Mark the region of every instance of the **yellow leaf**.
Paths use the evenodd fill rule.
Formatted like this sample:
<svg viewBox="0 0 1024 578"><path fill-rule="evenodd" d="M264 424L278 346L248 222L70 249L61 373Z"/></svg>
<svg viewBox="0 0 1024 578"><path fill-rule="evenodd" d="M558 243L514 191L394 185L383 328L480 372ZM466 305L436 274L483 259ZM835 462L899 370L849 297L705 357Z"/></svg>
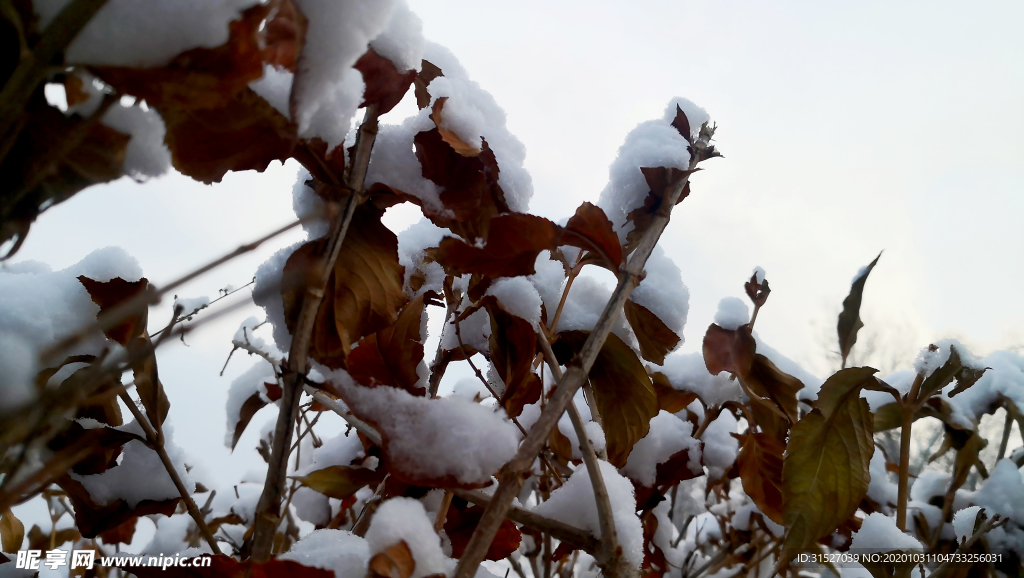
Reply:
<svg viewBox="0 0 1024 578"><path fill-rule="evenodd" d="M4 552L13 553L21 549L25 531L22 522L8 509L0 515L0 543Z"/></svg>

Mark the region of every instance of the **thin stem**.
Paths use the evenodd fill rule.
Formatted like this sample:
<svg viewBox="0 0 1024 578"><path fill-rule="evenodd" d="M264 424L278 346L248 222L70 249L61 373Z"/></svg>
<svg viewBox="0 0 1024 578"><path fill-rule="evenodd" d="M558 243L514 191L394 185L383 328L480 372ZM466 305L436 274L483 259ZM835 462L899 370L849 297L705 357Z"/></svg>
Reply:
<svg viewBox="0 0 1024 578"><path fill-rule="evenodd" d="M909 470L911 437L912 427L917 408L916 400L919 390L924 379L924 374L920 373L915 379L910 392L901 405L902 421L898 489L898 504L896 524L899 530L906 531L906 522L909 491Z"/></svg>
<svg viewBox="0 0 1024 578"><path fill-rule="evenodd" d="M453 495L452 490L445 490L443 498L435 519L434 528L435 532L439 532L443 529L446 519L447 513L452 501Z"/></svg>
<svg viewBox="0 0 1024 578"><path fill-rule="evenodd" d="M1010 520L997 515L982 523L975 533L957 548L956 553L960 554L968 552L974 544L988 532L1007 523ZM945 562L938 567L930 574L929 578L944 578L954 567L952 560Z"/></svg>
<svg viewBox="0 0 1024 578"><path fill-rule="evenodd" d="M188 512L195 522L200 532L209 545L213 553L217 555L221 554L219 547L204 518L182 481L174 465L165 450L163 436L158 434L149 421L139 409L133 399L126 393L121 393L120 397L144 431L149 442L150 447L156 452L185 504Z"/></svg>
<svg viewBox="0 0 1024 578"><path fill-rule="evenodd" d="M579 387L583 385L626 300L639 283L645 265L668 223L671 213L689 178L689 171L668 192L625 268L620 270L618 284L573 365L563 375L554 394L522 443L515 457L499 471L499 486L479 522L454 572L454 578L472 578L475 574L508 511L511 502L518 494L524 480L523 474L529 470L534 460ZM697 154L691 156L690 170L696 169Z"/></svg>
<svg viewBox="0 0 1024 578"><path fill-rule="evenodd" d="M550 324L548 328L549 333L555 331L556 329L570 290L574 280L578 275L581 269L578 258L576 263L570 272L558 306ZM580 253L581 258L583 252L581 248Z"/></svg>
<svg viewBox="0 0 1024 578"><path fill-rule="evenodd" d="M1005 457L1009 439L1012 430L1013 422L1013 417L1009 409L1004 407L1006 414L1005 421L1000 444L996 460L996 464Z"/></svg>
<svg viewBox="0 0 1024 578"><path fill-rule="evenodd" d="M265 562L271 556L274 534L280 520L280 507L286 479L287 459L292 437L292 424L298 418L299 404L306 373L313 328L326 286L341 248L350 223L362 198L366 170L377 133L377 105L369 105L366 110L364 120L358 132L353 163L346 183L348 191L345 207L331 233L322 260L318 265L317 276L305 290L289 353L287 370L284 376L280 410L275 429L271 456L263 491L256 509L251 558L256 562Z"/></svg>
<svg viewBox="0 0 1024 578"><path fill-rule="evenodd" d="M568 524L539 515L519 507L510 507L507 516L509 520L546 534L560 541L594 555L600 552L600 542L592 536L590 532L582 530ZM485 507L494 499L478 490L465 490L455 489L454 494L471 503Z"/></svg>
<svg viewBox="0 0 1024 578"><path fill-rule="evenodd" d="M430 398L436 398L440 382L442 379L447 365L444 360L443 338L439 340L434 359L430 366L430 375L428 383L428 394ZM455 310L456 305L449 300L447 307L443 327L448 324Z"/></svg>

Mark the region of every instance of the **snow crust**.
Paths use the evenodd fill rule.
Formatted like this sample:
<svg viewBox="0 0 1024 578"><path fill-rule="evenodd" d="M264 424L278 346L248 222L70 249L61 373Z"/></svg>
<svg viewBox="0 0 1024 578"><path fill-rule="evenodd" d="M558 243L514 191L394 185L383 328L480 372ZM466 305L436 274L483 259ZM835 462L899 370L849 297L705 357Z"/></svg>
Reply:
<svg viewBox="0 0 1024 578"><path fill-rule="evenodd" d="M503 310L525 320L535 327L540 320L542 299L534 286L526 277L510 277L498 279L488 288L486 295L494 296Z"/></svg>
<svg viewBox="0 0 1024 578"><path fill-rule="evenodd" d="M528 277L541 297L546 314L546 320L549 324L556 311L561 298L562 290L566 277L565 271L561 262L551 258L551 252L546 250L539 253L534 265L535 274Z"/></svg>
<svg viewBox="0 0 1024 578"><path fill-rule="evenodd" d="M440 201L441 188L431 181L422 176L422 167L414 152L414 138L418 132L432 130L434 126L429 117L429 109L424 109L416 115L407 118L399 124L380 124L367 172L366 184L382 183L413 196L421 201L425 209L443 215L454 216Z"/></svg>
<svg viewBox="0 0 1024 578"><path fill-rule="evenodd" d="M552 492L549 499L532 508L533 512L567 523L588 531L596 537L600 538L600 524L592 485L585 465L580 465L564 484ZM614 466L604 461L599 461L602 475L610 498L617 535L625 557L634 567L639 567L643 560L643 529L635 511L635 496L632 484L616 470Z"/></svg>
<svg viewBox="0 0 1024 578"><path fill-rule="evenodd" d="M688 450L688 465L692 473L699 475L703 473L700 442L692 438L693 424L663 410L651 420L649 433L635 444L628 457L626 465L622 469L623 474L647 487L653 487L656 479L657 466L667 461L678 452Z"/></svg>
<svg viewBox="0 0 1024 578"><path fill-rule="evenodd" d="M976 505L984 507L989 515L997 514L1011 519L1019 524L1024 524L1024 481L1020 472L1014 462L1005 458L997 463L990 476L973 497L971 501Z"/></svg>
<svg viewBox="0 0 1024 578"><path fill-rule="evenodd" d="M366 457L363 446L358 436L353 432L349 436L343 432L325 441L321 447L314 449L312 462L304 468L297 471L295 475L307 475L312 472L333 466L353 466Z"/></svg>
<svg viewBox="0 0 1024 578"><path fill-rule="evenodd" d="M582 330L589 331L593 329L599 319L608 300L611 296L611 289L599 281L591 277L581 275L575 279L564 306L555 333L570 330ZM632 340L623 315L619 315L613 325L612 332L629 344Z"/></svg>
<svg viewBox="0 0 1024 578"><path fill-rule="evenodd" d="M386 501L376 511L366 534L370 557L404 540L409 548L415 561L415 569L409 578L420 578L433 574L445 572L444 558L439 539L433 528L433 523L427 516L424 507L418 500L398 497Z"/></svg>
<svg viewBox="0 0 1024 578"><path fill-rule="evenodd" d="M861 554L870 553L881 553L895 551L902 551L923 550L924 548L918 540L900 531L893 520L883 514L876 512L865 517L859 532L854 533L851 548Z"/></svg>
<svg viewBox="0 0 1024 578"><path fill-rule="evenodd" d="M294 561L304 565L332 571L337 578L362 578L370 558L369 544L366 540L347 531L332 529L320 529L313 532L296 542L289 551L279 556L278 559Z"/></svg>

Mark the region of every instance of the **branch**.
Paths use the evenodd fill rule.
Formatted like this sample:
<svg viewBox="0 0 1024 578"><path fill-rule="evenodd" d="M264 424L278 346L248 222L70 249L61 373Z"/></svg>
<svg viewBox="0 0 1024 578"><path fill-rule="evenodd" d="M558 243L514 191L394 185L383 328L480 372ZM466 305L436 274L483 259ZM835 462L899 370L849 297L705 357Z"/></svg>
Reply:
<svg viewBox="0 0 1024 578"><path fill-rule="evenodd" d="M314 323L326 286L343 243L349 225L362 198L365 174L377 133L377 105L369 105L366 109L364 119L357 136L354 156L346 184L348 194L345 206L329 237L326 251L313 284L307 285L294 332L284 379L280 410L274 433L271 458L268 467L266 482L256 509L251 558L256 562L265 562L271 555L274 535L280 519L280 506L286 480L287 459L291 444L292 426L298 416L299 404L308 363L308 355Z"/></svg>
<svg viewBox="0 0 1024 578"><path fill-rule="evenodd" d="M132 398L126 393L121 393L120 397L144 431L151 447L158 455L186 506L188 512L195 522L200 532L209 545L215 555L221 554L219 547L203 517L187 489L184 485L165 449L163 436L158 434L147 418L141 412Z"/></svg>
<svg viewBox="0 0 1024 578"><path fill-rule="evenodd" d="M598 563L608 576L627 576L636 573L622 558L622 551L619 545L610 499L596 453L590 441L581 417L574 403L570 400L567 408L573 426L579 440L579 445L593 487L601 532L602 548L597 558ZM538 334L538 339L554 379L561 380L562 373L546 336Z"/></svg>
<svg viewBox="0 0 1024 578"><path fill-rule="evenodd" d="M906 531L906 519L909 493L908 488L911 435L912 427L917 408L916 398L924 378L924 372L918 374L907 397L902 400L900 405L902 416L901 439L898 488L898 504L896 524L901 531Z"/></svg>
<svg viewBox="0 0 1024 578"><path fill-rule="evenodd" d="M1007 523L1010 518L1002 518L997 514L990 519L983 522L976 532L961 545L957 548L956 553L960 554L968 552L974 544L988 532ZM942 578L954 568L953 561L945 561L930 574L930 578Z"/></svg>
<svg viewBox="0 0 1024 578"><path fill-rule="evenodd" d="M601 547L599 542L587 531L582 530L568 524L539 515L525 509L513 506L509 508L507 516L512 521L547 534L560 541L569 544L575 548L594 554L599 553ZM455 489L454 494L471 503L486 507L492 502L493 498L477 490L463 490Z"/></svg>
<svg viewBox="0 0 1024 578"><path fill-rule="evenodd" d="M478 524L454 573L454 578L473 578L507 512L513 498L517 496L533 460L578 389L587 380L589 371L593 365L625 302L640 281L646 262L667 225L672 211L691 175L689 171L669 191L624 270L620 270L618 284L597 323L590 334L574 364L560 379L557 390L526 438L522 443L516 456L501 469L499 486L492 500ZM695 169L699 154L691 154L689 170Z"/></svg>
<svg viewBox="0 0 1024 578"><path fill-rule="evenodd" d="M457 306L449 300L444 323L442 326L442 336L439 340L434 359L430 366L430 375L428 383L428 397L432 398L436 398L440 383L443 377L447 365L444 361L443 336L443 327L448 324Z"/></svg>

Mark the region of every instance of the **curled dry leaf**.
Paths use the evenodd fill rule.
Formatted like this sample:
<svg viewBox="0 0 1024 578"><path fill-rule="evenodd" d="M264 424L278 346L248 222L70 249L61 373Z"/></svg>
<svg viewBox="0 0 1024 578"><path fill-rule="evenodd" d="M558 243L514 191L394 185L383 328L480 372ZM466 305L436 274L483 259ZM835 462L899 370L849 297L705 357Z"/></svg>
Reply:
<svg viewBox="0 0 1024 578"><path fill-rule="evenodd" d="M874 380L872 368L850 368L838 372L823 383L813 410L793 426L783 463L784 522L787 530L784 548L793 555L799 550L810 546L833 531L854 513L866 493L870 479L869 466L874 449L872 419L868 404L860 395L865 383Z"/></svg>
<svg viewBox="0 0 1024 578"><path fill-rule="evenodd" d="M756 273L744 284L744 288L747 295L757 308L764 305L770 293L770 288L766 278L759 283L757 281L757 275Z"/></svg>
<svg viewBox="0 0 1024 578"><path fill-rule="evenodd" d="M447 101L449 97L442 97L437 99L434 103L430 117L433 121L442 139L452 147L458 154L468 157L473 157L477 156L481 153L481 149L475 147L465 142L453 131L446 127L443 118L442 113L444 105Z"/></svg>
<svg viewBox="0 0 1024 578"><path fill-rule="evenodd" d="M660 365L664 364L665 356L677 347L680 341L680 337L649 309L628 299L624 305L625 316L636 336L640 347L641 354L645 360Z"/></svg>
<svg viewBox="0 0 1024 578"><path fill-rule="evenodd" d="M134 536L138 519L136 515L117 526L99 534L99 538L106 544L112 545L119 544L130 544Z"/></svg>
<svg viewBox="0 0 1024 578"><path fill-rule="evenodd" d="M361 72L366 85L362 107L368 106L372 104L377 105L379 114L384 114L394 108L402 99L417 75L416 70L399 71L391 60L381 56L371 48L359 58L353 67Z"/></svg>
<svg viewBox="0 0 1024 578"><path fill-rule="evenodd" d="M602 418L607 444L608 461L617 467L623 467L633 446L649 432L650 421L658 412L658 398L653 385L643 365L632 349L615 334L610 333L589 374L599 412ZM566 331L559 334L557 342L553 346L561 364L567 363L571 357L580 351L590 333L583 331Z"/></svg>
<svg viewBox="0 0 1024 578"><path fill-rule="evenodd" d="M844 367L846 360L856 341L858 330L864 326L859 314L865 285L869 274L877 263L881 253L877 257L863 269L853 282L849 293L843 303L843 310L839 313L837 328L840 351Z"/></svg>
<svg viewBox="0 0 1024 578"><path fill-rule="evenodd" d="M265 63L295 72L299 53L304 44L304 38L307 25L307 20L292 0L271 0L269 4L271 8L271 15L267 20L261 33L262 59Z"/></svg>
<svg viewBox="0 0 1024 578"><path fill-rule="evenodd" d="M352 351L347 360L349 374L360 384L371 387L386 385L403 389L413 395L425 395L425 389L417 385L419 381L418 368L424 357L424 350L421 333L421 321L425 311L425 296L421 295L407 304L402 310L394 324L364 338Z"/></svg>
<svg viewBox="0 0 1024 578"><path fill-rule="evenodd" d="M464 509L460 509L453 504L448 510L444 526L444 531L451 542L453 558L460 559L485 509L481 506L469 506ZM512 521L506 519L501 522L497 533L486 553L485 559L495 561L502 560L516 551L521 543L522 534Z"/></svg>
<svg viewBox="0 0 1024 578"><path fill-rule="evenodd" d="M772 435L761 433L748 433L746 434L733 434L740 442L740 449L736 464L745 492L764 514L773 521L779 524L784 524L783 499L783 456L786 446Z"/></svg>
<svg viewBox="0 0 1024 578"><path fill-rule="evenodd" d="M674 168L656 167L642 167L641 170L650 189L644 201L644 205L630 212L627 216L627 221L632 222L635 227L627 234L626 251L627 255L639 243L644 234L653 222L655 216L662 206L663 202L669 191L683 179L694 171L687 171ZM689 194L690 188L689 182L687 182L675 204L681 203Z"/></svg>
<svg viewBox="0 0 1024 578"><path fill-rule="evenodd" d="M25 531L23 524L9 509L0 513L0 543L4 552L14 553L20 550L24 539Z"/></svg>
<svg viewBox="0 0 1024 578"><path fill-rule="evenodd" d="M492 278L535 274L534 264L540 251L556 249L559 236L559 227L547 219L527 214L511 213L495 217L490 221L486 244L480 248L453 237L445 237L439 244L436 260L452 275L477 274Z"/></svg>
<svg viewBox="0 0 1024 578"><path fill-rule="evenodd" d="M304 476L297 476L293 478L305 486L329 497L343 500L353 495L360 489L366 486L376 487L384 478L385 474L382 467L376 470L338 465L314 471Z"/></svg>
<svg viewBox="0 0 1024 578"><path fill-rule="evenodd" d="M56 482L67 494L73 506L76 524L83 537L92 538L103 532L117 527L132 517L160 514L164 516L170 516L174 513L181 497L165 500L141 500L134 509L123 500L119 499L102 506L96 503L85 488L69 475L65 475Z"/></svg>
<svg viewBox="0 0 1024 578"><path fill-rule="evenodd" d="M369 563L369 575L373 578L409 578L415 570L416 564L411 551L406 542L402 540L373 556Z"/></svg>
<svg viewBox="0 0 1024 578"><path fill-rule="evenodd" d="M233 433L231 445L231 450L233 451L246 428L255 414L261 409L269 403L275 402L281 398L282 392L280 386L276 383L266 382L265 385L267 392L266 399L259 391L253 394L243 402L239 412L238 420Z"/></svg>
<svg viewBox="0 0 1024 578"><path fill-rule="evenodd" d="M692 146L693 143L693 138L689 120L678 104L676 105L676 114L671 124Z"/></svg>
<svg viewBox="0 0 1024 578"><path fill-rule="evenodd" d="M622 247L610 221L602 209L589 202L584 202L577 210L574 216L570 218L562 232L559 244L577 247L597 256L601 264L614 272L618 271L623 259Z"/></svg>
<svg viewBox="0 0 1024 578"><path fill-rule="evenodd" d="M510 417L519 417L524 406L539 401L542 390L542 384L539 377L532 371L537 352L537 336L535 328L526 320L504 311L493 296L486 296L479 302L487 309L490 318L491 332L489 339L490 359L505 386L499 401Z"/></svg>
<svg viewBox="0 0 1024 578"><path fill-rule="evenodd" d="M799 418L797 394L805 387L800 380L779 370L766 356L755 354L749 373L739 376L740 384L751 400L751 409L756 422L762 431L771 435L780 441L784 441L787 431Z"/></svg>
<svg viewBox="0 0 1024 578"><path fill-rule="evenodd" d="M363 337L394 324L406 299L403 287L404 269L398 262L397 237L380 222L381 212L371 206L361 205L352 220L337 259L330 274L314 325L309 356L330 368L345 368L351 345ZM285 287L282 293L286 323L290 332L294 332L306 287L314 284L323 262L328 240L322 238L307 243L295 251L286 262L283 275L306 281Z"/></svg>
<svg viewBox="0 0 1024 578"><path fill-rule="evenodd" d="M953 397L975 384L984 374L988 368L976 368L964 364L959 354L954 346L950 346L950 354L947 360L941 367L937 369L922 382L920 390L919 399L925 399L940 391L955 379L958 383L949 393L949 397Z"/></svg>
<svg viewBox="0 0 1024 578"><path fill-rule="evenodd" d="M414 89L418 107L420 109L426 108L430 103L431 98L427 90L427 88L432 80L443 75L442 70L435 65L426 60L421 60L421 71L416 75L414 82Z"/></svg>
<svg viewBox="0 0 1024 578"><path fill-rule="evenodd" d="M659 372L654 372L651 376L654 389L658 399L659 410L666 411L670 413L677 413L684 410L694 401L698 400L698 396L694 393L689 391L683 391L675 389L664 374Z"/></svg>

